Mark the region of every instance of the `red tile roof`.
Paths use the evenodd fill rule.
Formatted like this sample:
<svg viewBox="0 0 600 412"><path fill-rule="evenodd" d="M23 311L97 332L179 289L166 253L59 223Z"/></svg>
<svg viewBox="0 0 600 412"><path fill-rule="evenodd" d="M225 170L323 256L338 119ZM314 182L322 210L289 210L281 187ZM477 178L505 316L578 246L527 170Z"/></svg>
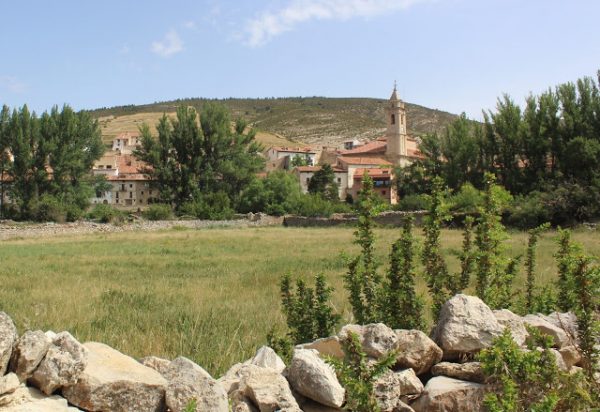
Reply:
<svg viewBox="0 0 600 412"><path fill-rule="evenodd" d="M372 141L360 146L353 148L353 149L341 151L342 156L356 155L370 153L385 153L387 145L387 141L375 140L377 141Z"/></svg>
<svg viewBox="0 0 600 412"><path fill-rule="evenodd" d="M272 149L279 152L283 152L302 153L316 153L317 151L312 148L309 147L299 148L283 147L274 146L270 148Z"/></svg>
<svg viewBox="0 0 600 412"><path fill-rule="evenodd" d="M357 180L362 180L365 170L370 177L385 177L392 178L392 168L359 168L355 170L354 179Z"/></svg>
<svg viewBox="0 0 600 412"><path fill-rule="evenodd" d="M321 169L321 166L299 166L295 169L302 173L315 172ZM346 171L344 170L336 167L332 167L333 171L337 173L342 173Z"/></svg>
<svg viewBox="0 0 600 412"><path fill-rule="evenodd" d="M394 165L389 161L379 157L346 157L342 156L337 159L341 162L351 165Z"/></svg>

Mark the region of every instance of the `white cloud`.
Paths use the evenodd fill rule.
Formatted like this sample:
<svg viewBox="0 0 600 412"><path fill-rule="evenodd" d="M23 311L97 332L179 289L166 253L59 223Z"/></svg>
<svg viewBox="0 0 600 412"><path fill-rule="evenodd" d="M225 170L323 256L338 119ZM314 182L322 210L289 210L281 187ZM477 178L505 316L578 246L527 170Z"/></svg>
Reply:
<svg viewBox="0 0 600 412"><path fill-rule="evenodd" d="M197 30L197 27L195 22L193 21L185 21L183 25L186 29L193 30Z"/></svg>
<svg viewBox="0 0 600 412"><path fill-rule="evenodd" d="M119 49L118 53L122 55L126 55L130 53L130 49L128 45L126 44L125 44Z"/></svg>
<svg viewBox="0 0 600 412"><path fill-rule="evenodd" d="M0 89L4 89L16 94L25 93L27 86L23 83L13 76L4 76L0 75Z"/></svg>
<svg viewBox="0 0 600 412"><path fill-rule="evenodd" d="M252 47L261 46L273 38L285 32L293 30L299 24L313 20L345 20L360 17L366 18L397 10L405 9L417 3L421 3L429 0L293 0L285 7L277 11L267 11L248 21L246 29L245 43Z"/></svg>
<svg viewBox="0 0 600 412"><path fill-rule="evenodd" d="M182 51L183 51L183 43L181 39L175 30L170 30L165 36L163 40L154 42L153 41L151 50L156 54L162 57L167 58Z"/></svg>

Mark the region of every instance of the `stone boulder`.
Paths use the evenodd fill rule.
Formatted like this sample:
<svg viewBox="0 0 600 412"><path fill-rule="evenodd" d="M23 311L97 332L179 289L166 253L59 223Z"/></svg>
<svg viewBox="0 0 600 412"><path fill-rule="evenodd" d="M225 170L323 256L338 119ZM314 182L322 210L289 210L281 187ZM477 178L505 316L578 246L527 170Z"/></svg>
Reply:
<svg viewBox="0 0 600 412"><path fill-rule="evenodd" d="M355 333L359 336L363 350L369 356L373 358L378 359L386 355L391 351L396 349L398 338L392 329L382 323L375 323L377 324L359 325L347 325L342 328L338 336L341 341L346 338L349 332Z"/></svg>
<svg viewBox="0 0 600 412"><path fill-rule="evenodd" d="M344 353L339 340L340 339L336 336L329 337L318 339L313 342L299 345L296 346L295 349L314 349L318 351L321 356L331 356L340 359L344 358Z"/></svg>
<svg viewBox="0 0 600 412"><path fill-rule="evenodd" d="M101 411L124 412L129 411L148 412L163 411L165 403L165 390L167 382L158 372L141 364L135 360L102 343L90 342L84 344L88 354L88 360L87 365L77 382L63 389L63 394L70 403L86 410L95 411Z"/></svg>
<svg viewBox="0 0 600 412"><path fill-rule="evenodd" d="M561 312L553 312L548 315L539 314L537 315L552 324L566 333L569 340L569 344L573 345L578 343L578 336L577 317L575 313L571 312L559 313Z"/></svg>
<svg viewBox="0 0 600 412"><path fill-rule="evenodd" d="M29 387L22 385L9 395L0 396L0 409L4 412L79 412L79 409L69 406L66 400L59 396L47 396L35 388Z"/></svg>
<svg viewBox="0 0 600 412"><path fill-rule="evenodd" d="M253 365L245 365L237 371L241 377L237 387L238 394L232 396L243 396L251 401L253 405L257 407L260 412L274 412L279 410L289 412L302 412L296 400L293 395L287 380L280 374L273 370L268 368L263 368Z"/></svg>
<svg viewBox="0 0 600 412"><path fill-rule="evenodd" d="M413 369L408 369L396 372L389 370L376 379L374 384L375 394L378 404L382 412L396 412L399 407L403 407L404 403L414 399L420 396L424 389L422 382L418 379Z"/></svg>
<svg viewBox="0 0 600 412"><path fill-rule="evenodd" d="M295 351L289 367L287 371L287 377L293 389L302 395L319 403L328 406L340 408L344 402L345 396L345 390L340 384L332 367L319 357L318 351L314 350L301 349Z"/></svg>
<svg viewBox="0 0 600 412"><path fill-rule="evenodd" d="M485 385L455 379L442 376L438 376L429 380L426 385L423 393L411 406L415 412L428 412L433 411L456 412L461 412L465 411L474 412L485 410L483 404L483 400L485 392Z"/></svg>
<svg viewBox="0 0 600 412"><path fill-rule="evenodd" d="M4 375L7 371L14 345L18 337L16 328L11 318L4 312L0 312L0 376Z"/></svg>
<svg viewBox="0 0 600 412"><path fill-rule="evenodd" d="M339 412L340 410L339 408L335 408L328 406L323 405L308 399L306 401L300 404L302 411L307 412Z"/></svg>
<svg viewBox="0 0 600 412"><path fill-rule="evenodd" d="M432 338L443 350L445 359L452 359L463 353L475 353L484 348L491 346L493 340L502 334L504 327L498 322L491 309L477 297L462 294L458 294L446 302L441 310L437 325L432 333Z"/></svg>
<svg viewBox="0 0 600 412"><path fill-rule="evenodd" d="M15 372L21 381L25 381L30 377L46 355L52 341L43 331L27 331L18 339L11 358L10 369Z"/></svg>
<svg viewBox="0 0 600 412"><path fill-rule="evenodd" d="M238 392L237 392L230 398L231 406L231 412L259 412L257 408L253 405L251 401Z"/></svg>
<svg viewBox="0 0 600 412"><path fill-rule="evenodd" d="M80 343L68 332L62 332L57 334L46 352L45 356L36 369L29 380L32 385L38 388L43 392L48 395L65 386L72 385L76 383L86 367L88 355L88 350Z"/></svg>
<svg viewBox="0 0 600 412"><path fill-rule="evenodd" d="M257 366L268 368L272 369L280 373L282 373L286 367L285 363L283 361L271 347L264 346L259 348L255 355L251 360L250 363Z"/></svg>
<svg viewBox="0 0 600 412"><path fill-rule="evenodd" d="M215 380L201 367L185 357L178 357L170 363L166 376L168 383L166 390L166 406L173 412L181 412L185 410L186 406L192 399L196 399L196 412L228 412L229 410L227 394L221 385Z"/></svg>
<svg viewBox="0 0 600 412"><path fill-rule="evenodd" d="M0 396L12 393L20 386L20 381L16 374L10 373L4 376L0 376Z"/></svg>
<svg viewBox="0 0 600 412"><path fill-rule="evenodd" d="M524 345L529 335L522 318L514 313L507 309L502 309L500 310L494 310L493 313L497 320L504 328L508 328L511 332L513 339L517 345L521 347Z"/></svg>
<svg viewBox="0 0 600 412"><path fill-rule="evenodd" d="M154 356L148 356L138 360L141 364L154 370L160 373L164 377L166 373L168 373L171 361L166 359Z"/></svg>
<svg viewBox="0 0 600 412"><path fill-rule="evenodd" d="M441 361L443 353L439 346L424 333L418 330L394 330L397 337L396 349L398 350L398 356L396 365L402 368L412 368L418 376L427 372L433 365Z"/></svg>
<svg viewBox="0 0 600 412"><path fill-rule="evenodd" d="M561 355L567 369L569 370L575 366L579 366L582 360L582 356L580 352L577 347L573 346L567 346L560 349L559 352Z"/></svg>
<svg viewBox="0 0 600 412"><path fill-rule="evenodd" d="M541 333L548 336L552 337L553 341L553 346L557 348L561 348L565 346L569 346L571 343L569 338L566 332L562 329L551 323L543 317L538 315L528 314L522 318L525 324L536 329Z"/></svg>
<svg viewBox="0 0 600 412"><path fill-rule="evenodd" d="M485 383L486 378L480 362L469 362L460 364L458 363L442 362L433 366L431 370L432 375L437 376L444 376L461 380L479 383Z"/></svg>
<svg viewBox="0 0 600 412"><path fill-rule="evenodd" d="M248 373L248 368L245 367L249 364L237 363L232 366L224 375L217 380L217 381L223 388L228 395L231 395L238 389L240 380L244 376Z"/></svg>

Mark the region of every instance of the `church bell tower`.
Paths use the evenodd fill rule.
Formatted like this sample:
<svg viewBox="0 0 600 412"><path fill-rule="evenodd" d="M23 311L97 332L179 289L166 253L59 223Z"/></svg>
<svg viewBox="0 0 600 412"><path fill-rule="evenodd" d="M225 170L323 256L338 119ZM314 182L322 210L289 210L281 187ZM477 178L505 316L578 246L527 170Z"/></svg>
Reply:
<svg viewBox="0 0 600 412"><path fill-rule="evenodd" d="M394 88L386 109L386 116L387 126L386 137L387 141L386 156L390 161L396 164L400 164L402 157L407 155L406 142L407 138L406 115L404 102L398 98L396 84L394 84Z"/></svg>

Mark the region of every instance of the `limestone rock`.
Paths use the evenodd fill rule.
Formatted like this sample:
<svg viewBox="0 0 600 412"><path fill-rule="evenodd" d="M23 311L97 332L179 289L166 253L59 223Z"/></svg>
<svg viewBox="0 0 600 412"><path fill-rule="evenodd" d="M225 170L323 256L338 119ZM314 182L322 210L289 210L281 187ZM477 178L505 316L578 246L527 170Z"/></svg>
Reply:
<svg viewBox="0 0 600 412"><path fill-rule="evenodd" d="M0 396L7 394L12 393L20 386L20 382L16 374L10 373L4 376L0 376Z"/></svg>
<svg viewBox="0 0 600 412"><path fill-rule="evenodd" d="M523 321L521 317L515 314L507 309L502 309L500 310L494 310L493 313L497 320L504 328L508 328L511 332L513 339L517 345L522 346L524 345L529 335L526 329Z"/></svg>
<svg viewBox="0 0 600 412"><path fill-rule="evenodd" d="M565 331L551 323L547 320L540 316L531 314L529 314L523 317L523 321L530 326L537 329L541 333L549 336L553 338L554 346L558 348L561 348L570 344L570 341Z"/></svg>
<svg viewBox="0 0 600 412"><path fill-rule="evenodd" d="M386 355L391 351L396 349L398 338L392 329L382 323L375 323L377 324L359 325L347 325L342 328L338 336L341 340L347 337L349 332L353 332L359 336L363 349L368 356L378 359Z"/></svg>
<svg viewBox="0 0 600 412"><path fill-rule="evenodd" d="M396 330L394 331L398 339L396 347L398 351L397 366L404 368L412 368L418 376L425 373L435 364L441 361L443 353L439 346L424 333L418 330Z"/></svg>
<svg viewBox="0 0 600 412"><path fill-rule="evenodd" d="M31 383L47 395L62 387L75 384L86 367L87 363L88 350L81 344L68 332L62 332L57 335L48 349L45 356L35 371L30 379Z"/></svg>
<svg viewBox="0 0 600 412"><path fill-rule="evenodd" d="M46 354L52 342L48 336L42 331L27 331L18 340L12 354L11 360L10 369L15 372L21 381L25 381L31 376Z"/></svg>
<svg viewBox="0 0 600 412"><path fill-rule="evenodd" d="M238 391L230 398L231 402L231 412L258 412L258 409L254 406L250 400L242 395Z"/></svg>
<svg viewBox="0 0 600 412"><path fill-rule="evenodd" d="M455 379L442 376L438 376L429 380L422 395L411 406L415 412L443 411L446 412L460 412L467 411L472 412L484 410L483 399L485 392L485 385Z"/></svg>
<svg viewBox="0 0 600 412"><path fill-rule="evenodd" d="M304 402L300 404L302 411L307 412L339 412L340 410L339 408L335 408L328 406L323 405L318 403L311 400L307 400Z"/></svg>
<svg viewBox="0 0 600 412"><path fill-rule="evenodd" d="M336 336L329 337L318 339L313 342L299 345L294 348L299 349L314 349L318 351L322 356L331 356L340 359L344 358L344 353L339 340L340 339Z"/></svg>
<svg viewBox="0 0 600 412"><path fill-rule="evenodd" d="M166 393L166 406L173 412L180 412L184 411L186 406L192 399L196 399L196 412L229 412L227 394L221 385L215 380L201 367L185 357L179 357L172 361L166 374L168 382Z"/></svg>
<svg viewBox="0 0 600 412"><path fill-rule="evenodd" d="M153 356L148 356L138 360L141 364L154 370L160 373L164 377L167 372L168 372L171 361L159 357Z"/></svg>
<svg viewBox="0 0 600 412"><path fill-rule="evenodd" d="M52 396L48 397L38 390L34 388L22 385L9 395L0 396L0 407L3 412L78 412L80 409L70 407L65 399L59 396Z"/></svg>
<svg viewBox="0 0 600 412"><path fill-rule="evenodd" d="M493 339L501 335L504 328L499 324L490 308L477 297L458 294L446 302L442 307L437 325L432 334L433 339L441 348L444 352L444 358L449 359L463 353L474 353L484 348L491 346Z"/></svg>
<svg viewBox="0 0 600 412"><path fill-rule="evenodd" d="M566 333L569 340L569 344L576 344L578 341L577 335L578 337L577 316L572 312L567 312L563 313L557 312L553 312L548 315L539 314L537 315L552 324Z"/></svg>
<svg viewBox="0 0 600 412"><path fill-rule="evenodd" d="M272 369L282 374L286 366L283 361L271 347L264 346L259 348L255 355L250 362L252 364L258 366Z"/></svg>
<svg viewBox="0 0 600 412"><path fill-rule="evenodd" d="M279 410L289 412L302 412L293 395L287 380L282 375L271 369L263 368L253 365L244 365L239 371L241 378L238 387L239 393L252 401L253 404L258 408L260 412L273 412Z"/></svg>
<svg viewBox="0 0 600 412"><path fill-rule="evenodd" d="M89 353L87 365L77 382L63 389L63 394L70 403L84 409L94 411L109 411L116 412L137 411L141 412L150 411L163 411L164 405L165 389L167 382L158 372L141 364L135 360L102 343L90 342L83 344Z"/></svg>
<svg viewBox="0 0 600 412"><path fill-rule="evenodd" d="M551 348L549 349L548 349L553 355L555 359L558 369L562 371L568 371L569 369L564 361L562 355L557 349Z"/></svg>
<svg viewBox="0 0 600 412"><path fill-rule="evenodd" d="M340 384L332 367L320 358L316 350L301 349L295 351L287 373L288 380L293 388L302 395L326 406L341 407L345 398L345 390Z"/></svg>
<svg viewBox="0 0 600 412"><path fill-rule="evenodd" d="M3 376L7 371L13 348L14 345L18 337L16 328L11 318L4 312L0 312L0 376Z"/></svg>
<svg viewBox="0 0 600 412"><path fill-rule="evenodd" d="M559 351L568 370L570 370L573 366L577 366L581 363L582 359L581 353L579 351L576 346L567 346L560 349Z"/></svg>
<svg viewBox="0 0 600 412"><path fill-rule="evenodd" d="M418 397L424 389L422 382L417 377L413 369L407 369L402 371L396 372L390 370L378 377L374 384L375 395L382 412L394 412L398 410L398 406L403 404L404 401L412 400Z"/></svg>
<svg viewBox="0 0 600 412"><path fill-rule="evenodd" d="M238 389L241 378L247 374L248 372L245 367L247 364L238 363L234 365L220 378L217 381L223 388L228 395L232 394Z"/></svg>
<svg viewBox="0 0 600 412"><path fill-rule="evenodd" d="M433 366L431 370L432 375L437 376L444 376L471 382L484 383L486 378L481 366L481 362L469 362L460 364L458 363L442 362Z"/></svg>

